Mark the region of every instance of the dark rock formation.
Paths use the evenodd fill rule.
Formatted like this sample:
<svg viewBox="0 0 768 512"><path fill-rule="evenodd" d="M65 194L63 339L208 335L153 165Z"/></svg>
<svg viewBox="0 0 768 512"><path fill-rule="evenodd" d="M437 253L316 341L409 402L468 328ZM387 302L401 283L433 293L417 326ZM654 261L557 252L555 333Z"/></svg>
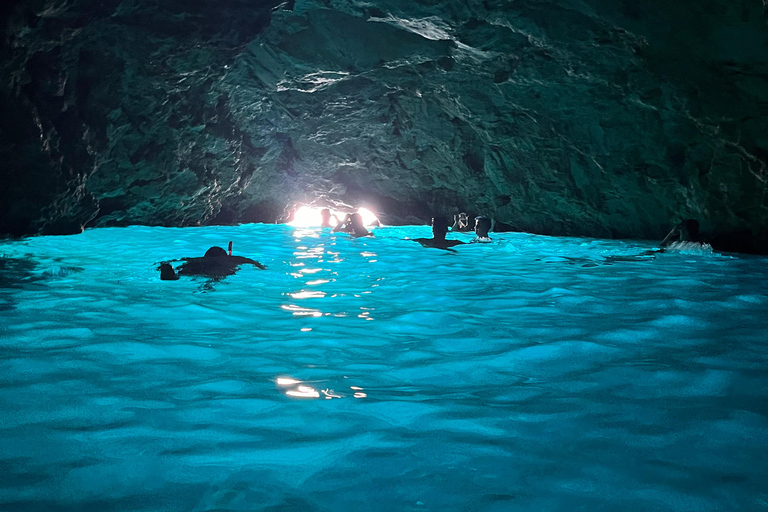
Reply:
<svg viewBox="0 0 768 512"><path fill-rule="evenodd" d="M77 232L83 225L189 225L284 220L297 203L369 204L389 223L425 221L435 212L471 211L493 216L508 228L549 234L660 238L681 218L695 218L727 248L768 253L768 171L768 62L766 16L761 0L636 1L590 0L374 0L220 1L187 0L32 0L7 4L0 13L4 28L0 74L0 180L0 233L12 234Z"/></svg>

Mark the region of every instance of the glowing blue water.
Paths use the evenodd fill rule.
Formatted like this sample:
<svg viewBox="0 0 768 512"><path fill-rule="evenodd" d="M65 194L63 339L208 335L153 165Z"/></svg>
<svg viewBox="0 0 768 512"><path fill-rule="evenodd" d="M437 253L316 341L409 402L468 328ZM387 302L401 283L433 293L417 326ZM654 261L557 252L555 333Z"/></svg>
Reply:
<svg viewBox="0 0 768 512"><path fill-rule="evenodd" d="M766 258L686 252L641 256L652 244L554 238L517 234L496 235L504 241L458 247L456 253L424 248L402 237L430 236L427 227L382 228L372 240L281 226L252 225L193 229L136 228L90 230L79 236L39 238L0 244L4 273L0 283L0 508L4 510L100 510L501 511L598 510L723 511L768 509L768 342L765 327L768 299ZM199 280L161 281L154 265L161 260L200 255L211 245L225 245L233 239L236 254L258 258L269 270L247 268L217 284Z"/></svg>

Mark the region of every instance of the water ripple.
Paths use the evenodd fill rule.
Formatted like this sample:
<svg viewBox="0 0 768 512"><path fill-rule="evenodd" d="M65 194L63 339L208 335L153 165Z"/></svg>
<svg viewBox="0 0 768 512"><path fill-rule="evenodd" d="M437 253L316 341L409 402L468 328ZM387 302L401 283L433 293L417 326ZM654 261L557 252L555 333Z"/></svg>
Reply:
<svg viewBox="0 0 768 512"><path fill-rule="evenodd" d="M569 510L573 508L624 510L759 510L768 499L764 489L768 443L768 340L764 334L768 297L766 258L725 255L688 248L648 257L652 243L556 238L512 233L494 234L494 243L462 245L452 252L424 248L408 239L429 236L429 227L377 228L373 238L356 239L327 231L266 225L183 229L138 227L89 230L78 236L38 238L1 243L5 264L0 290L0 510L353 510L368 502L383 510ZM247 269L216 283L200 278L162 282L156 262L201 254L211 245L225 246L232 239L236 253L260 260L268 270ZM448 235L469 242L469 234Z"/></svg>

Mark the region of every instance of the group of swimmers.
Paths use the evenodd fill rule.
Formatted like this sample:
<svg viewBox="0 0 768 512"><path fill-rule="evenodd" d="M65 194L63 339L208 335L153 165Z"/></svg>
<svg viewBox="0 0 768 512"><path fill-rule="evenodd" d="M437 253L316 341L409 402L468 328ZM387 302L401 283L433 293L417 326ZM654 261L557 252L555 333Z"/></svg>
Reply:
<svg viewBox="0 0 768 512"><path fill-rule="evenodd" d="M421 244L422 246L447 250L454 246L466 244L467 243L459 240L447 240L446 236L449 231L447 219L444 217L434 217L432 220L432 228L433 238L418 238L412 240ZM479 216L475 218L474 230L477 237L468 243L486 243L491 242L489 234L492 224L491 220L486 217ZM468 219L464 218L457 230L457 221L451 231L470 231L466 228L468 225Z"/></svg>
<svg viewBox="0 0 768 512"><path fill-rule="evenodd" d="M178 280L180 276L204 276L214 279L219 279L235 273L241 265L249 264L263 270L266 268L259 262L249 258L232 255L232 243L230 240L227 253L223 248L216 246L209 248L203 257L184 258L161 262L158 268L161 274L161 280ZM475 217L474 228L476 238L469 242L445 239L450 229L446 217L437 216L432 219L432 238L421 238L411 239L424 247L441 249L454 252L452 247L469 243L487 243L492 241L488 233L492 228L492 220L483 216ZM673 228L660 244L661 250L677 242L687 242L702 243L697 220L686 219ZM365 228L362 216L358 213L346 214L342 222L337 219L333 232L347 233L356 238L373 235ZM469 216L463 212L454 217L454 223L450 231L470 231ZM321 227L332 227L331 219L336 217L327 209L322 209L321 214ZM183 262L176 270L170 263L174 261ZM381 225L376 220L375 224Z"/></svg>
<svg viewBox="0 0 768 512"><path fill-rule="evenodd" d="M223 248L216 246L212 247L201 257L183 258L161 262L158 268L161 274L161 280L178 280L180 276L204 276L213 279L219 279L234 274L242 264L250 264L262 270L266 268L259 262L249 258L232 255L232 243L230 240L227 253ZM321 214L321 227L333 227L333 232L340 232L347 233L356 238L373 235L365 226L362 217L359 213L348 214L340 221L332 215L329 209L322 209ZM445 217L434 217L432 221L432 228L433 238L418 238L412 240L426 247L448 250L452 247L467 243L459 240L447 240L446 236L449 230L448 223ZM474 231L478 237L468 243L483 242L490 242L489 232L493 223L490 219L480 216L475 219ZM468 217L466 213L462 213L460 226L455 219L453 231L468 231ZM182 261L181 265L174 269L171 263L177 261ZM332 226L331 221L334 217L337 225ZM376 220L373 225L381 225Z"/></svg>
<svg viewBox="0 0 768 512"><path fill-rule="evenodd" d="M373 234L368 231L364 225L362 217L359 213L349 214L346 215L343 221L339 221L336 217L331 215L330 210L324 208L321 212L321 219L322 217L321 227L331 227L330 219L335 217L337 222L335 227L333 227L333 232L342 232L347 233L355 237L371 236Z"/></svg>

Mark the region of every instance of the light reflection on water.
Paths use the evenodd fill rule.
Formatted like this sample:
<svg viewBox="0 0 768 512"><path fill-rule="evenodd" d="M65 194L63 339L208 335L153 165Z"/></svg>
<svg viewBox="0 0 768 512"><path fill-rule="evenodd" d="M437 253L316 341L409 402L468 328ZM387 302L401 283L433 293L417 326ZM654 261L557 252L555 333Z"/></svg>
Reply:
<svg viewBox="0 0 768 512"><path fill-rule="evenodd" d="M376 229L374 238L356 239L324 230L257 225L193 229L137 228L94 230L74 237L48 237L1 244L0 253L14 259L0 283L0 497L0 509L19 510L359 510L361 503L375 503L376 510L764 510L768 439L768 342L763 332L768 305L766 259L682 251L646 256L651 244L496 234L494 243L462 246L454 253L424 248L403 238L429 237L429 227ZM217 283L196 279L160 282L157 261L201 254L211 245L224 246L233 239L236 254L257 258L268 270L246 269Z"/></svg>
<svg viewBox="0 0 768 512"><path fill-rule="evenodd" d="M325 297L326 293L321 291L306 291L302 291L293 293L289 293L288 295L295 299L319 298Z"/></svg>

